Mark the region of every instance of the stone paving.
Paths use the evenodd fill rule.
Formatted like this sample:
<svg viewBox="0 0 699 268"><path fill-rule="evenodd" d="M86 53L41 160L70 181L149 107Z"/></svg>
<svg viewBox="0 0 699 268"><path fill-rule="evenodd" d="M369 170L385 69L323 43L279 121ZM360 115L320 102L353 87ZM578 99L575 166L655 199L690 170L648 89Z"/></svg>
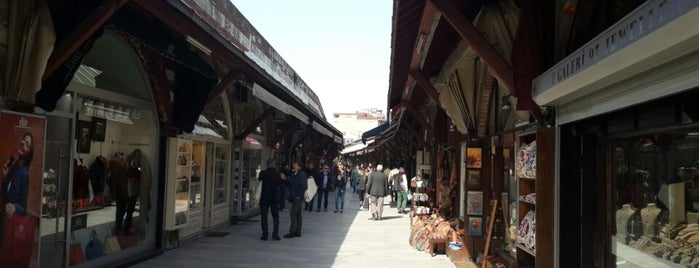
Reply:
<svg viewBox="0 0 699 268"><path fill-rule="evenodd" d="M360 211L356 196L346 196L344 213L334 213L334 194L329 194L328 212L303 212L303 222L302 237L289 239L261 241L260 216L255 217L251 220L216 230L231 233L222 237L204 237L185 243L178 248L167 251L161 255L134 266L146 268L207 267L384 267L427 267L432 268L447 267L452 268L456 266L443 254L432 257L427 253L418 251L409 245L408 240L410 227L408 215L397 213L396 209L389 207L387 197L382 221L372 221L368 211ZM289 231L289 214L288 209L280 214L280 237ZM269 221L271 230L271 215Z"/></svg>

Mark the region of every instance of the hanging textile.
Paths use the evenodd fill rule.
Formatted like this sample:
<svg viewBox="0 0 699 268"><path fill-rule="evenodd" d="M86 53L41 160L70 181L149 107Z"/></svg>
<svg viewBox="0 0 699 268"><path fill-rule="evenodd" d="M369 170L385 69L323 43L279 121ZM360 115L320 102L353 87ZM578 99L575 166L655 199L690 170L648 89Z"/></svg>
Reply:
<svg viewBox="0 0 699 268"><path fill-rule="evenodd" d="M23 1L9 1L9 10L7 34L7 49L1 60L6 64L2 66L1 78L2 84L2 94L7 100L28 103L34 103L34 94L41 88L42 76L56 40L53 24L48 6L44 0L25 0Z"/></svg>

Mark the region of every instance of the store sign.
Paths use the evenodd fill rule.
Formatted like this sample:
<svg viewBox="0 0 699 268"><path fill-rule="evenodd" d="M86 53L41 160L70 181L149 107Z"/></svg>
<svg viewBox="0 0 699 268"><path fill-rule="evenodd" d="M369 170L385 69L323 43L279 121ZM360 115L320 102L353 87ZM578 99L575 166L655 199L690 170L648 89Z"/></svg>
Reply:
<svg viewBox="0 0 699 268"><path fill-rule="evenodd" d="M77 231L75 230L85 229L87 226L87 213L84 214L71 217L71 231Z"/></svg>
<svg viewBox="0 0 699 268"><path fill-rule="evenodd" d="M282 112L289 114L289 107L287 103L282 100L278 98L256 83L254 83L252 91L253 95L264 102Z"/></svg>
<svg viewBox="0 0 699 268"><path fill-rule="evenodd" d="M645 3L579 49L533 80L533 98L586 69L671 22L699 6L699 1L693 0L678 0L674 1L660 0L652 0Z"/></svg>

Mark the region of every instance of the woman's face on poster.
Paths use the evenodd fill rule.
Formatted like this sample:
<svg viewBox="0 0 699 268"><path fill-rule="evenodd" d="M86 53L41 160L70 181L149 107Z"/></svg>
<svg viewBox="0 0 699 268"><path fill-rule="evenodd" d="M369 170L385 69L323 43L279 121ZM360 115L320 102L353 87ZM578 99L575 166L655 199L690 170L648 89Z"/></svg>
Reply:
<svg viewBox="0 0 699 268"><path fill-rule="evenodd" d="M23 155L24 154L31 152L32 144L32 137L29 135L25 135L20 142L20 151Z"/></svg>

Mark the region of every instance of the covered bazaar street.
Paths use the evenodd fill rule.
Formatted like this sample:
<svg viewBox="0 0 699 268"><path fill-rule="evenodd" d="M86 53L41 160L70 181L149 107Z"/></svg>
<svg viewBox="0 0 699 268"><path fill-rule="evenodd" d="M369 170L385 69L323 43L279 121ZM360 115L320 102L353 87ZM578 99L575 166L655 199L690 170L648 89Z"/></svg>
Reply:
<svg viewBox="0 0 699 268"><path fill-rule="evenodd" d="M260 217L256 216L250 220L217 230L230 233L222 237L204 237L185 243L179 248L167 251L163 254L135 266L144 268L207 267L384 267L456 267L444 254L431 257L429 253L419 251L409 245L410 221L406 214L398 214L395 209L389 207L390 197L385 200L383 221L371 221L369 211L360 211L356 195L351 197L347 194L344 213L334 213L334 194L329 194L328 212L303 212L303 226L302 237L289 239L261 241ZM289 214L288 209L280 213L280 235L287 233L289 226ZM271 215L269 221L271 229Z"/></svg>

